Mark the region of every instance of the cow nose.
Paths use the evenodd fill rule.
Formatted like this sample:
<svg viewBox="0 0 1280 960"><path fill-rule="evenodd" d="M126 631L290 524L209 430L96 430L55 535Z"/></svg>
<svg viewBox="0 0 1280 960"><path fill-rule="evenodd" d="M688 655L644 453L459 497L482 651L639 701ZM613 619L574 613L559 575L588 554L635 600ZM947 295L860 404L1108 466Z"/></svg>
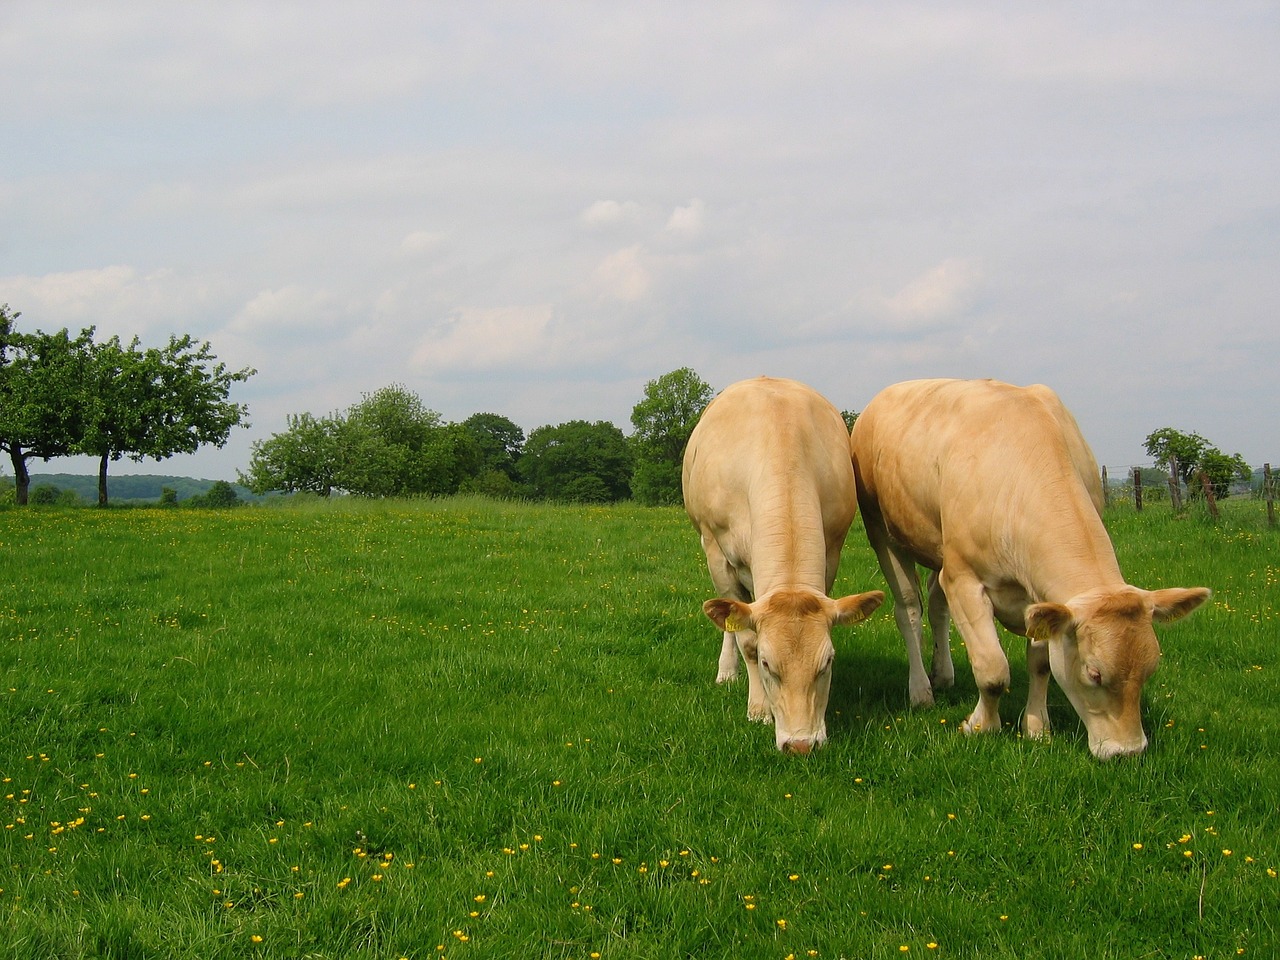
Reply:
<svg viewBox="0 0 1280 960"><path fill-rule="evenodd" d="M811 740L792 739L785 742L782 748L784 752L795 755L805 756L809 754L814 746Z"/></svg>
<svg viewBox="0 0 1280 960"><path fill-rule="evenodd" d="M1100 760L1108 760L1114 758L1139 755L1144 752L1148 744L1145 734L1139 741L1124 744L1110 740L1105 740L1096 745L1090 745L1095 757Z"/></svg>

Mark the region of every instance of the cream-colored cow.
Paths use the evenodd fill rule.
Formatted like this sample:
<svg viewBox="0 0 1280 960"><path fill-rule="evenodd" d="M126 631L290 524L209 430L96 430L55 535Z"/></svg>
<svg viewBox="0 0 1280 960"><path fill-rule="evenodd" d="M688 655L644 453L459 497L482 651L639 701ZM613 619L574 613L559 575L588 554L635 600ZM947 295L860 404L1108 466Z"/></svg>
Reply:
<svg viewBox="0 0 1280 960"><path fill-rule="evenodd" d="M996 381L922 380L896 384L877 394L857 419L850 442L865 527L895 599L895 618L908 648L912 704L933 701L922 658L921 608L916 563L930 569L929 617L934 646L933 679L946 686L954 676L948 640L948 607L964 640L979 691L979 703L962 728L967 732L999 729L998 701L1009 685L1009 667L992 618L1027 639L1029 690L1023 730L1035 738L1048 732L1046 697L1050 670L1084 722L1091 751L1099 758L1142 752L1147 743L1140 716L1141 689L1156 668L1161 652L1151 623L1177 621L1211 596L1207 588L1144 590L1126 584L1101 518L1102 492L1097 465L1072 416L1047 386L1018 387Z"/></svg>
<svg viewBox="0 0 1280 960"><path fill-rule="evenodd" d="M700 535L712 581L720 596L703 604L704 613L724 632L717 682L736 678L739 648L748 667L748 718L774 724L778 749L804 755L826 739L825 715L835 652L829 635L833 624L853 624L865 618L883 602L884 592L874 591L832 601L828 595L836 575L840 551L856 511L853 471L848 457L847 432L839 412L814 390L795 381L763 377L732 384L709 404L690 437L684 457L682 482L686 511Z"/></svg>

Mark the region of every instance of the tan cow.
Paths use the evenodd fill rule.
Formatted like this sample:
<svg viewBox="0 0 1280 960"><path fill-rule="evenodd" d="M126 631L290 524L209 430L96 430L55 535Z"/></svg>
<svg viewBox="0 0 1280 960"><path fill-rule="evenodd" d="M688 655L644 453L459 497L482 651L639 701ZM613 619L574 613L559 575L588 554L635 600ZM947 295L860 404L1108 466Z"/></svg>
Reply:
<svg viewBox="0 0 1280 960"><path fill-rule="evenodd" d="M908 648L912 703L933 701L922 659L921 607L916 563L930 569L929 620L934 642L934 681L946 686L954 676L948 640L948 607L965 643L979 690L979 703L962 728L967 732L999 729L998 701L1009 685L1010 669L992 618L1027 639L1029 690L1023 730L1035 738L1048 732L1046 697L1050 670L1084 722L1091 751L1099 758L1142 752L1147 743L1140 716L1141 688L1156 668L1161 652L1151 623L1175 621L1198 607L1211 595L1207 588L1144 590L1126 584L1101 518L1102 492L1097 465L1072 416L1047 386L1018 387L996 381L920 380L896 384L877 394L857 419L850 442L865 527L895 599L895 618Z"/></svg>
<svg viewBox="0 0 1280 960"><path fill-rule="evenodd" d="M700 535L712 581L720 596L703 604L704 613L724 632L717 682L736 678L738 649L746 662L749 681L748 718L774 724L777 748L804 755L826 739L825 715L835 652L829 634L833 624L853 624L865 618L883 602L884 592L876 591L833 600L828 595L836 575L840 551L856 511L853 473L847 450L847 431L840 413L813 389L792 380L760 378L732 384L709 404L690 437L684 457L682 483L686 511Z"/></svg>

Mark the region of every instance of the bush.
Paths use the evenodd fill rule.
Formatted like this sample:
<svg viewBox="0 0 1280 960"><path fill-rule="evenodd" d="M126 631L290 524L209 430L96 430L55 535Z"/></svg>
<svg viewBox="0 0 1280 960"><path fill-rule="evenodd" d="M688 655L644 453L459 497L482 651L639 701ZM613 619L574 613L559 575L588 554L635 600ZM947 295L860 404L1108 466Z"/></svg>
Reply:
<svg viewBox="0 0 1280 960"><path fill-rule="evenodd" d="M213 483L206 493L188 498L183 504L191 507L221 509L234 507L240 504L240 499L234 488L229 482L220 480Z"/></svg>
<svg viewBox="0 0 1280 960"><path fill-rule="evenodd" d="M56 503L59 491L57 487L47 484L42 484L34 487L29 491L28 498L29 505L51 505Z"/></svg>

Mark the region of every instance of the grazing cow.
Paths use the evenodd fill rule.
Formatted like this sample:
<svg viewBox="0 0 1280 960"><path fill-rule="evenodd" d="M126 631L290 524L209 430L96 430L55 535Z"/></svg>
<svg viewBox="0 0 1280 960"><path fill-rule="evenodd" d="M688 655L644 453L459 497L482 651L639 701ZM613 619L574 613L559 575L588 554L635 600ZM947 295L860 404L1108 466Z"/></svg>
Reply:
<svg viewBox="0 0 1280 960"><path fill-rule="evenodd" d="M917 705L933 701L922 660L921 608L916 563L930 569L928 611L934 646L933 678L940 687L954 678L948 639L948 609L964 640L979 691L979 703L962 728L967 732L999 729L998 701L1009 685L1009 666L992 618L1027 639L1029 690L1023 729L1032 738L1048 733L1046 698L1050 670L1085 724L1092 753L1100 759L1143 751L1147 743L1140 716L1141 688L1157 667L1160 649L1151 623L1177 621L1210 597L1208 588L1140 589L1126 584L1101 518L1102 492L1097 465L1072 416L1047 386L1018 387L996 381L918 380L888 387L871 400L854 425L850 443L864 525L895 599L895 619L909 651L911 700Z"/></svg>
<svg viewBox="0 0 1280 960"><path fill-rule="evenodd" d="M738 649L746 662L749 681L748 718L775 724L776 746L789 753L806 754L826 739L825 717L834 653L829 633L833 624L853 624L867 617L883 602L884 593L875 591L833 600L828 595L836 576L840 551L856 511L853 473L848 454L848 433L840 413L814 390L795 381L763 377L732 384L709 404L691 435L684 456L682 482L685 507L700 536L712 581L720 596L703 604L704 613L724 632L717 682L736 678Z"/></svg>

